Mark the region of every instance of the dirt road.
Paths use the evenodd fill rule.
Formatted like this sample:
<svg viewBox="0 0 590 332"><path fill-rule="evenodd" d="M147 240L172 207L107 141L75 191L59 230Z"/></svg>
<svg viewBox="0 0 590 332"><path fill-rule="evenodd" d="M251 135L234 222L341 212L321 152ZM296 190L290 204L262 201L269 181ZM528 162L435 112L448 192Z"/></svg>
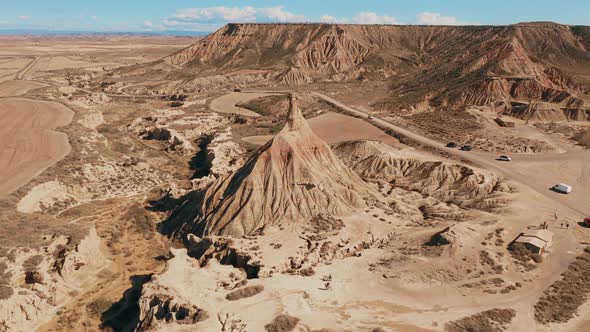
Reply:
<svg viewBox="0 0 590 332"><path fill-rule="evenodd" d="M66 134L54 131L53 129L70 124L74 114L71 110L58 103L19 98L0 99L0 198L16 190L68 154L71 148Z"/></svg>
<svg viewBox="0 0 590 332"><path fill-rule="evenodd" d="M590 216L590 151L580 151L561 154L540 154L533 157L525 156L516 156L514 162L509 163L497 161L497 155L485 153L467 152L456 149L447 148L444 144L392 124L377 117L368 120L369 114L347 106L323 94L314 91L314 95L347 113L365 118L370 122L381 127L389 129L400 135L404 136L423 145L443 151L462 159L504 175L508 178L518 182L559 203L582 216ZM551 192L549 188L558 183L568 181L575 187L573 193L568 195Z"/></svg>
<svg viewBox="0 0 590 332"><path fill-rule="evenodd" d="M42 58L38 56L33 60L24 68L16 74L16 79L19 80L23 80L27 79L33 68L38 64L41 59Z"/></svg>

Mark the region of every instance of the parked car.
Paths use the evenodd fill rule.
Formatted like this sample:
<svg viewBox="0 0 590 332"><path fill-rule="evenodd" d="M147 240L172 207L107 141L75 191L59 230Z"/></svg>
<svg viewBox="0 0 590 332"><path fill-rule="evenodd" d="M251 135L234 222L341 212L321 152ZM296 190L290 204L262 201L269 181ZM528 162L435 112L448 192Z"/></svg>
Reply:
<svg viewBox="0 0 590 332"><path fill-rule="evenodd" d="M465 151L472 151L472 147L469 145L464 145L462 146L461 146L460 150Z"/></svg>
<svg viewBox="0 0 590 332"><path fill-rule="evenodd" d="M456 148L458 146L457 143L453 142L450 142L446 144L446 147L451 148Z"/></svg>
<svg viewBox="0 0 590 332"><path fill-rule="evenodd" d="M235 88L234 87L233 92L241 92L242 91L241 88Z"/></svg>
<svg viewBox="0 0 590 332"><path fill-rule="evenodd" d="M512 161L511 157L504 155L502 155L498 157L497 160L502 161Z"/></svg>
<svg viewBox="0 0 590 332"><path fill-rule="evenodd" d="M368 119L371 120L374 118L372 115L368 115Z"/></svg>
<svg viewBox="0 0 590 332"><path fill-rule="evenodd" d="M583 225L586 227L590 227L590 217L586 218L585 218L583 222Z"/></svg>
<svg viewBox="0 0 590 332"><path fill-rule="evenodd" d="M559 183L552 187L552 191L553 190L560 193L567 194L571 193L573 189L573 187L567 184L561 183Z"/></svg>

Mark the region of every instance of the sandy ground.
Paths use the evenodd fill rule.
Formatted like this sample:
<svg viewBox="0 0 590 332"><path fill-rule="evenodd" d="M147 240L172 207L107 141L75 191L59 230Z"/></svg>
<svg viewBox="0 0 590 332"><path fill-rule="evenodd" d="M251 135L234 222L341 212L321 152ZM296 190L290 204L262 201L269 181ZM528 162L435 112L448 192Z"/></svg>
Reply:
<svg viewBox="0 0 590 332"><path fill-rule="evenodd" d="M145 38L138 36L123 36L103 39L90 36L82 36L74 38L61 36L49 36L44 38L19 36L0 36L0 82L13 79L20 80L29 80L50 78L54 76L50 71L57 71L65 69L86 69L92 72L100 72L106 69L143 62L157 60L194 41L194 38L173 38L161 37Z"/></svg>
<svg viewBox="0 0 590 332"><path fill-rule="evenodd" d="M24 283L19 252L12 259L6 251L22 247L24 253L38 252L47 259L54 260L53 253L42 248L46 240L52 242L54 236L70 238L75 247L90 228L95 227L103 242L101 246L115 264L79 276L84 284L77 288L74 274L66 273L56 279L68 279L65 287L58 290L61 300L55 301L50 282L45 282L38 293L42 300L34 296L14 295L26 298L23 305L8 306L4 300L2 287L9 278L4 274L0 280L0 314L9 311L16 320L22 319L21 329L9 324L9 331L33 331L34 327L47 322L46 330L59 331L98 330L101 315L86 308L95 301L111 304L119 300L131 283L130 278L138 274L150 274L158 271L164 263L153 258L165 253L158 241L150 238L155 232L151 224L141 231L136 228L126 211L133 202L144 202L144 193L156 186L149 181L159 177L153 171L143 170L144 163L137 165L127 155L134 155L135 145L153 154L146 159L162 168L162 160L152 157L155 152L167 158L167 153L156 148L152 150L116 131L107 134L117 136L109 146L107 138L98 133L96 126L102 122L102 111L107 109L107 120L115 128L130 124L127 120L113 125L113 109L119 110L114 119L147 109L161 108L165 102L159 102L157 106L143 104L137 105L118 100L106 106L107 101L94 101L85 81L111 68L159 59L191 43L195 38L89 37L0 37L0 83L0 123L0 225L4 231L0 233L0 265L11 259L9 265L15 269L11 276L15 293ZM107 195L115 192L116 200L87 196L97 200L67 210L62 206L52 210L46 206L37 213L31 214L17 211L18 202L29 194L51 195L56 193L32 188L45 188L53 182L83 195L88 193L88 186ZM137 183L132 184L129 175L115 175L119 171L146 174L144 179L137 181L148 185L139 190L143 194L129 193L126 189L136 190L142 186ZM62 314L57 314L45 304L45 299L59 306L66 304ZM164 163L170 170L185 169L186 162ZM75 97L64 96L63 87L76 89ZM58 275L52 268L38 267L45 272ZM89 282L91 276L97 277L99 282ZM0 330L4 331L4 321L0 318Z"/></svg>
<svg viewBox="0 0 590 332"><path fill-rule="evenodd" d="M511 158L514 160L505 166L536 183L541 189L545 189L548 195L555 200L562 201L575 207L583 214L590 216L590 150L582 150L559 154L527 155L515 155ZM561 194L556 192L548 191L548 189L559 183L565 183L573 186L573 192L568 195Z"/></svg>
<svg viewBox="0 0 590 332"><path fill-rule="evenodd" d="M229 113L238 114L246 116L256 117L260 116L260 115L252 111L242 108L235 106L237 104L258 98L273 95L273 93L250 93L246 94L242 93L231 93L222 96L213 100L210 105L210 109L213 111L223 113Z"/></svg>
<svg viewBox="0 0 590 332"><path fill-rule="evenodd" d="M20 80L27 79L32 75L39 65L42 59L41 57L36 57L20 71L17 73L16 78Z"/></svg>
<svg viewBox="0 0 590 332"><path fill-rule="evenodd" d="M396 144L397 140L370 124L360 119L337 113L332 112L328 112L319 116L313 118L308 121L313 131L321 138L329 144L331 144L358 139L374 140L383 142L392 145ZM260 135L258 136L252 136L241 139L254 145L262 145L274 137L271 135Z"/></svg>
<svg viewBox="0 0 590 332"><path fill-rule="evenodd" d="M0 99L0 196L7 195L29 181L51 165L60 160L70 152L70 147L67 135L63 133L54 131L53 129L69 124L73 117L73 111L58 103L16 98L14 99Z"/></svg>
<svg viewBox="0 0 590 332"><path fill-rule="evenodd" d="M501 276L508 281L527 279L523 288L508 294L483 294L481 290L460 287L459 283L444 281L443 269L433 269L434 265L461 265L461 255L438 259L411 255L412 263L394 262L388 272L401 277L387 277L369 271L369 263L377 261L382 254L399 252L399 247L374 248L364 251L363 255L318 265L314 277L285 274L260 280L268 290L256 297L222 305L244 316L256 317L260 328L280 311L287 311L310 323L309 330L338 326L382 327L393 331L441 331L443 322L494 308L515 308L518 314L509 331L585 330L589 325L584 320L590 310L589 303L580 309L580 315L567 326L545 327L535 323L532 308L540 295L561 273L590 240L590 229L575 227L565 230L551 224L550 229L555 232L554 245L542 265L532 273L523 275L513 269ZM470 219L473 228L485 233L499 226L505 227L505 240L510 241L525 229L548 219L557 211L561 219L574 223L590 212L590 151L563 149L559 140L552 144L560 154L514 155L512 163L498 162L495 155L446 149L441 142L408 131L377 118L369 122L364 108L351 109L340 103L341 108L362 118L329 112L309 120L311 127L321 138L330 143L359 139L377 140L394 145L397 141L375 126L388 128L430 147L448 153L452 158L466 161L505 175L518 190L511 210L505 214L489 216L497 225ZM130 286L132 277L161 272L164 263L156 259L164 250L157 239L138 230L138 221L125 213L130 202L136 202L142 212L146 197L144 193L132 198L120 198L102 202L94 201L59 214L37 213L34 218L49 218L53 224L63 223L68 226L84 222L96 225L99 236L105 241L104 252L113 262L109 275L100 276L101 282L87 287L63 308L63 314L41 328L50 331L95 329L101 316L89 311L89 306L102 300L110 304L119 300ZM20 193L8 194L31 180L68 154L70 147L66 134L53 130L72 121L72 111L58 103L19 98L0 98L0 197L6 196L0 216L8 211L15 213L13 196ZM6 75L30 79L0 84L0 96L13 97L26 94L55 80L63 84L62 77L47 70L141 62L168 54L177 41L148 42L119 40L74 43L69 41L16 41L0 38L0 61L11 71ZM83 144L72 139L73 152L64 161L51 168L38 178L51 174L45 181L53 180L54 170L59 169L55 179L66 180L72 177L68 168L60 169L70 158L85 160L82 151L97 149L99 157L115 158L111 149L117 148L127 155L140 157L160 171L170 174L186 167L186 163L176 155L162 151L156 142L127 138L115 130L130 123L137 116L157 106L152 105L121 103L117 100L100 110L100 119L114 128L99 135L95 124L84 128ZM402 220L393 220L394 224L379 222L373 211L345 217L346 228L340 236L356 241L365 239L367 229L377 234L389 231L430 234L440 228L408 228ZM261 247L271 258L265 264L278 264L299 250L304 241L287 229L259 239ZM236 107L237 103L267 95L272 93L251 93L246 100L240 94L230 93L212 101L210 108L217 112L259 116L253 112ZM484 233L475 232L466 239L462 250L477 255ZM558 182L574 184L574 193L570 195L553 194L548 188ZM422 276L422 270L432 272L432 280L406 283L405 275ZM320 276L329 274L336 277L331 291L322 290ZM273 136L253 136L244 138L248 143L263 144ZM77 139L74 122L62 130ZM170 158L175 168L163 169L159 166ZM275 251L270 242L281 243L285 250ZM74 323L66 330L64 319L69 317ZM102 56L95 60L86 55L94 52ZM218 326L214 316L206 323ZM100 143L105 141L103 134L110 137L110 144ZM491 248L495 251L506 252L505 247ZM122 186L132 186L122 178ZM22 188L34 186L36 179ZM531 130L530 135L535 137L539 133ZM467 277L462 281L478 281ZM84 111L72 106L76 112Z"/></svg>
<svg viewBox="0 0 590 332"><path fill-rule="evenodd" d="M502 163L495 159L499 156L485 153L468 152L447 148L441 143L387 122L375 116L371 122L391 130L421 144L443 151L461 159L469 161L490 170L497 172L530 188L551 199L560 203L580 215L590 215L590 205L585 194L590 188L580 190L580 195L565 195L555 194L549 190L552 185L565 181L560 171L555 172L551 170L560 170L560 163L564 159L557 153L538 154L531 158L544 163L545 169L537 169L533 171L529 167L528 172L536 175L522 173L512 169L511 163ZM581 181L582 188L587 181L587 157L579 160L584 167L577 168L573 164L569 169L570 176L564 176L576 182ZM351 108L323 94L316 93L320 98L337 106L350 114L367 117L367 113ZM589 151L579 152L584 156L590 155ZM523 170L527 169L525 165Z"/></svg>
<svg viewBox="0 0 590 332"><path fill-rule="evenodd" d="M0 97L18 96L23 95L34 89L40 88L46 86L45 84L37 82L31 81L14 80L10 81L7 81L0 83Z"/></svg>

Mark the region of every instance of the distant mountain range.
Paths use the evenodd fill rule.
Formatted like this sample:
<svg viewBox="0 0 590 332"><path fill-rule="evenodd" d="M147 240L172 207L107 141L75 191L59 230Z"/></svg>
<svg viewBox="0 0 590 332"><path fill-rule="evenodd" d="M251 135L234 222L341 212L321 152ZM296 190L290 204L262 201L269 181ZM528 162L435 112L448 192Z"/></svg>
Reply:
<svg viewBox="0 0 590 332"><path fill-rule="evenodd" d="M187 31L174 30L160 31L124 32L126 31L101 32L85 31L63 30L59 30L25 29L0 29L0 34L5 36L9 35L44 36L107 36L111 35L120 36L204 36L210 33L209 32Z"/></svg>

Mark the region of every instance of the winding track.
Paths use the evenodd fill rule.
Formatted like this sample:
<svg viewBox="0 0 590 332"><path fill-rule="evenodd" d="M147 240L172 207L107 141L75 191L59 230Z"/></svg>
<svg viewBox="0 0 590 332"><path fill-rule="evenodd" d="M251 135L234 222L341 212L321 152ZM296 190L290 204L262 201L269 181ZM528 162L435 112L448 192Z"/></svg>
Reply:
<svg viewBox="0 0 590 332"><path fill-rule="evenodd" d="M496 161L497 155L488 153L462 151L457 149L447 148L444 144L398 126L375 116L371 119L368 119L369 114L350 107L332 98L317 92L312 92L315 96L351 115L362 117L374 124L392 131L422 145L440 150L484 168L497 172L512 180L516 181L557 202L582 216L590 216L590 151L578 151L559 154L551 153L536 155L521 155L513 156L513 162L509 163ZM564 181L561 176L570 177L574 186L574 194L564 195L552 192L548 189L555 184ZM563 169L569 165L572 169L568 170L571 175L565 176L566 172L560 172L559 168Z"/></svg>
<svg viewBox="0 0 590 332"><path fill-rule="evenodd" d="M28 73L38 64L42 57L38 56L37 56L25 67L17 73L15 79L18 80L26 80L28 76Z"/></svg>

